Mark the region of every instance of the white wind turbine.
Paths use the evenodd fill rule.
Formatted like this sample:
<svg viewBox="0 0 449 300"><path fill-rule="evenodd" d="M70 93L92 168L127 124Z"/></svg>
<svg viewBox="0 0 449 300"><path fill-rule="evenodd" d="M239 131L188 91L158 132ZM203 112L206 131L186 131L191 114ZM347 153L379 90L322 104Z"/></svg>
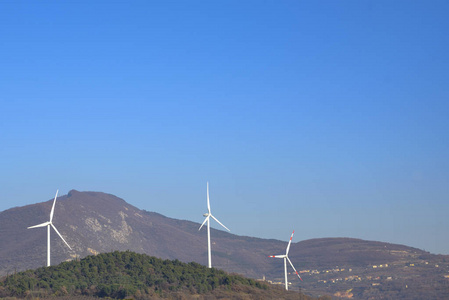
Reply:
<svg viewBox="0 0 449 300"><path fill-rule="evenodd" d="M298 277L302 282L302 280L300 276L296 270L292 263L288 257L288 254L291 242L293 237L294 231L293 232L291 236L286 250L286 254L284 255L278 255L268 256L270 257L279 258L283 258L284 260L284 267L285 285L285 289L288 290L287 269L287 259L288 261Z"/></svg>
<svg viewBox="0 0 449 300"><path fill-rule="evenodd" d="M207 222L207 226L208 246L208 268L212 268L211 261L211 252L210 233L210 217L211 217L223 227L227 230L230 231L230 230L217 219L211 214L211 211L209 199L209 185L207 181L207 202L208 212L202 215L207 218L205 218L205 219L199 228L199 230L201 229L203 225Z"/></svg>
<svg viewBox="0 0 449 300"><path fill-rule="evenodd" d="M47 226L47 266L50 266L50 227L52 227L68 247L72 250L72 249L59 232L53 224L52 222L56 200L58 193L58 189L57 191L54 200L52 208L50 214L50 220L47 222L33 226L28 227L28 229Z"/></svg>

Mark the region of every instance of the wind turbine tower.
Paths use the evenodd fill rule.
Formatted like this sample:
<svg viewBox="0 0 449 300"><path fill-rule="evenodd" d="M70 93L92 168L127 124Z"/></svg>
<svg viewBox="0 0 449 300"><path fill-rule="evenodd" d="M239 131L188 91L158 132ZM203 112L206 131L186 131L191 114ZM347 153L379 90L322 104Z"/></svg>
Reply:
<svg viewBox="0 0 449 300"><path fill-rule="evenodd" d="M230 231L226 226L222 224L219 220L212 215L211 212L209 197L209 184L207 181L207 204L208 212L202 215L207 218L205 218L205 219L199 228L199 230L201 229L203 225L207 222L207 227L208 247L208 268L212 268L211 259L211 251L210 232L210 219L211 217L223 227L227 230Z"/></svg>
<svg viewBox="0 0 449 300"><path fill-rule="evenodd" d="M62 236L54 225L53 226L52 220L53 218L55 205L58 193L58 189L57 191L54 200L52 208L50 214L50 220L41 224L40 224L33 226L28 227L28 229L42 227L47 227L47 267L50 266L50 233L51 231L50 227L52 227L64 242L69 248L71 251L72 249Z"/></svg>
<svg viewBox="0 0 449 300"><path fill-rule="evenodd" d="M288 256L288 254L292 240L294 232L293 230L293 234L292 232L286 251L287 252L283 255L276 255L270 256L268 257L279 258L283 258L284 260L284 269L285 285L285 289L288 290L287 268L287 261L288 261L298 277L302 282L302 280L300 276L293 265Z"/></svg>

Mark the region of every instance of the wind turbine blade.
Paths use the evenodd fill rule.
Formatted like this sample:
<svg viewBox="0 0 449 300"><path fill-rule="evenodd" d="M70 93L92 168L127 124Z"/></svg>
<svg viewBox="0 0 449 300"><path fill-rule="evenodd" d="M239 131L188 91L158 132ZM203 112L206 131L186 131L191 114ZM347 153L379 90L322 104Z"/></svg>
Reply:
<svg viewBox="0 0 449 300"><path fill-rule="evenodd" d="M56 200L58 194L58 190L57 190L54 200L50 215L50 221L48 222L52 222L53 214L54 216L54 211Z"/></svg>
<svg viewBox="0 0 449 300"><path fill-rule="evenodd" d="M277 258L284 258L287 256L283 255L273 255L268 257Z"/></svg>
<svg viewBox="0 0 449 300"><path fill-rule="evenodd" d="M207 204L208 212L210 215L211 211L210 205L209 194L209 184L207 181Z"/></svg>
<svg viewBox="0 0 449 300"><path fill-rule="evenodd" d="M64 242L69 248L71 251L72 249L69 245L65 240L63 237L52 223L51 225L56 232Z"/></svg>
<svg viewBox="0 0 449 300"><path fill-rule="evenodd" d="M44 227L50 224L49 222L45 222L45 223L40 224L28 227L26 228L29 229L41 227Z"/></svg>
<svg viewBox="0 0 449 300"><path fill-rule="evenodd" d="M198 230L200 230L205 223L206 223L209 218L209 216L207 216L201 225Z"/></svg>
<svg viewBox="0 0 449 300"><path fill-rule="evenodd" d="M290 264L293 269L300 280L303 281L298 273L292 263L288 257L287 255L286 257Z"/></svg>
<svg viewBox="0 0 449 300"><path fill-rule="evenodd" d="M286 251L286 255L288 255L288 254L292 240L294 232L295 231L293 231L290 238Z"/></svg>
<svg viewBox="0 0 449 300"><path fill-rule="evenodd" d="M223 227L229 231L231 231L217 219L212 215L210 215L211 217Z"/></svg>

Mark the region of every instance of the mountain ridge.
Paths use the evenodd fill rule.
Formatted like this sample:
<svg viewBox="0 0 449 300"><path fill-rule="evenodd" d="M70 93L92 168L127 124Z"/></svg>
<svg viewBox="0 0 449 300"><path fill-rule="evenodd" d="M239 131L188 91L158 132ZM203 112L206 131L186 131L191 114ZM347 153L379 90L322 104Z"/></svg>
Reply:
<svg viewBox="0 0 449 300"><path fill-rule="evenodd" d="M141 210L122 199L113 195L101 192L81 192L72 189L68 194L58 197L55 209L54 224L74 250L69 250L55 233L51 234L52 252L52 264L105 252L129 250L138 253L143 253L164 259L177 259L183 262L195 262L207 265L207 252L206 233L198 231L199 223L171 218L158 213ZM388 264L400 267L407 262L436 261L449 260L449 256L438 256L416 248L395 244L351 238L338 237L311 239L292 243L289 256L293 263L302 274L304 281L300 284L309 291L331 292L335 291L335 286L322 287L316 284L329 274L323 274L326 270L345 269L359 270L360 274L372 273L371 266ZM0 241L10 241L0 245L0 276L23 270L44 266L46 259L46 230L42 228L26 230L28 226L48 221L53 199L46 201L21 207L16 207L0 212ZM260 278L264 276L271 281L283 281L283 265L279 260L268 258L268 255L284 253L287 241L235 235L227 232L211 228L212 244L212 265L231 273L236 273L252 278ZM291 276L292 286L299 287L299 282Z"/></svg>

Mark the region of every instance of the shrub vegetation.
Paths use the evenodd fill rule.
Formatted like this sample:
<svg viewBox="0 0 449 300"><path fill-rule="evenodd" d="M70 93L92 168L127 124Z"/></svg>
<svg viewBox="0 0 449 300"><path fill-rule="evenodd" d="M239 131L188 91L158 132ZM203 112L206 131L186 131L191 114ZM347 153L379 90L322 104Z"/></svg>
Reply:
<svg viewBox="0 0 449 300"><path fill-rule="evenodd" d="M130 251L122 252L117 251L87 257L79 261L64 262L56 266L39 268L6 276L0 280L0 297L27 297L70 296L83 296L106 297L122 299L130 297L140 299L155 297L165 297L176 294L206 294L216 289L231 290L242 290L245 286L260 290L267 290L269 285L254 280L235 275L213 268L209 269L195 262L183 263L178 260L163 260L143 254L138 254Z"/></svg>

